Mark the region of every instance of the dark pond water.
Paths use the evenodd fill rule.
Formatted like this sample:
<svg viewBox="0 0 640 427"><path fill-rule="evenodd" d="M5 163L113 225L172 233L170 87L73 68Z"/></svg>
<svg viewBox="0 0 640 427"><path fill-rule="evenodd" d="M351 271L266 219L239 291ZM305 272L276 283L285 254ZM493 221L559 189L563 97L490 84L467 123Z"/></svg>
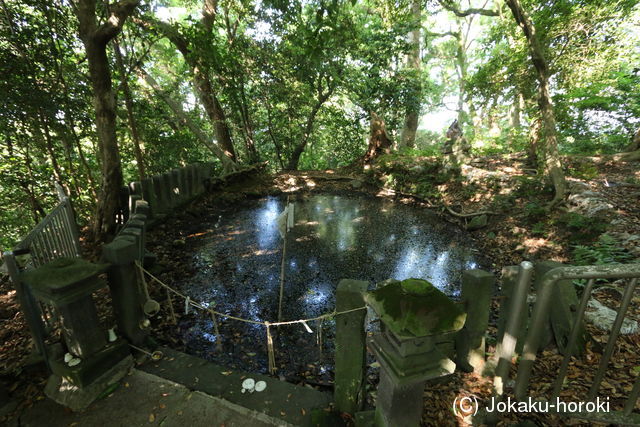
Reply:
<svg viewBox="0 0 640 427"><path fill-rule="evenodd" d="M286 236L286 251L284 270L283 320L309 318L333 311L335 305L334 290L341 278L365 280L373 284L386 279L425 278L449 295L457 296L462 269L476 268L478 258L467 235L423 208L414 207L366 196L324 195L290 196L289 201L295 204L295 226ZM287 203L287 197L283 196L248 201L213 213L208 224L203 229L198 251L193 258L196 275L180 287L195 301L215 304L217 311L257 321L277 322L283 243L277 219ZM189 318L181 324L188 351L229 366L251 371L266 372L265 327L220 318L223 352L215 351L216 336L210 319L203 315ZM276 360L287 379L306 377L310 382L329 383L333 355L333 321L325 321L322 326L324 346L321 352L316 344L318 323L309 324L314 331L311 335L300 325L278 327L276 333Z"/></svg>

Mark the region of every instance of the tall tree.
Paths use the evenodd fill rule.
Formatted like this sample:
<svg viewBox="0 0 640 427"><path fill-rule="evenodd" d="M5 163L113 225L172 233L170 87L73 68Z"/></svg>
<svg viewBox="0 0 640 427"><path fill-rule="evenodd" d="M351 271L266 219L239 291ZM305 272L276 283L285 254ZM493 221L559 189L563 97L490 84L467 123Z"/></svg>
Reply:
<svg viewBox="0 0 640 427"><path fill-rule="evenodd" d="M407 53L406 66L410 72L413 82L412 86L413 90L413 94L408 101L405 119L399 142L399 148L404 147L412 147L415 143L415 139L419 121L421 107L422 97L421 66L421 50L422 2L419 0L411 0L411 11L415 26L409 34L410 51Z"/></svg>
<svg viewBox="0 0 640 427"><path fill-rule="evenodd" d="M96 238L103 238L112 234L115 230L116 215L119 207L119 196L123 178L116 132L116 111L115 98L112 86L110 66L106 50L108 42L119 34L127 18L131 15L140 0L123 0L111 6L108 17L104 23L99 24L96 9L96 0L77 0L77 7L76 12L79 23L80 37L85 47L89 68L89 75L93 93L99 153L102 175L102 183L96 213L94 217L93 231Z"/></svg>
<svg viewBox="0 0 640 427"><path fill-rule="evenodd" d="M550 70L542 46L536 32L534 24L522 6L519 0L505 0L516 21L523 31L526 39L530 58L536 71L538 82L538 100L544 131L544 138L540 146L539 154L541 154L546 175L549 177L554 187L555 194L550 206L558 204L564 200L566 192L566 183L559 157L555 114L549 88Z"/></svg>
<svg viewBox="0 0 640 427"><path fill-rule="evenodd" d="M124 98L129 128L133 145L133 149L135 156L139 179L142 180L145 178L145 161L142 149L142 143L139 134L133 107L133 99L129 85L127 71L125 67L122 53L117 39L114 39L113 47L122 91Z"/></svg>
<svg viewBox="0 0 640 427"><path fill-rule="evenodd" d="M145 17L137 22L147 29L155 29L172 42L172 43L181 54L191 70L195 90L214 128L218 144L232 162L223 162L227 166L235 167L236 155L225 112L218 98L212 78L212 68L210 64L210 59L203 55L204 44L213 50L213 43L210 43L214 33L213 28L217 14L217 0L204 0L202 10L202 20L190 31L200 36L191 39L183 34L171 24L158 20L152 17Z"/></svg>

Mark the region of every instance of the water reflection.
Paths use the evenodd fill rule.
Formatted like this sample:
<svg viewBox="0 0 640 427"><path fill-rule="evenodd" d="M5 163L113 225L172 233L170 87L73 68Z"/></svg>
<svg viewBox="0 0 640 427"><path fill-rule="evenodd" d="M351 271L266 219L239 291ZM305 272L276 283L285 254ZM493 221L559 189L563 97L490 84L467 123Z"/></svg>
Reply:
<svg viewBox="0 0 640 427"><path fill-rule="evenodd" d="M285 262L284 298L287 319L316 315L333 309L335 287L341 278L361 279L373 283L392 278L400 280L413 277L426 279L450 295L456 295L462 269L476 267L476 262L468 246L469 240L428 211L373 198L330 195L291 198L295 205L295 226L287 236L287 254ZM244 203L233 212L212 216L220 226L214 233L205 235L201 250L196 256L197 263L207 267L200 270L194 281L188 284L192 297L207 300L215 296L219 308L257 320L276 320L283 240L278 232L277 217L287 203L283 198L269 197Z"/></svg>

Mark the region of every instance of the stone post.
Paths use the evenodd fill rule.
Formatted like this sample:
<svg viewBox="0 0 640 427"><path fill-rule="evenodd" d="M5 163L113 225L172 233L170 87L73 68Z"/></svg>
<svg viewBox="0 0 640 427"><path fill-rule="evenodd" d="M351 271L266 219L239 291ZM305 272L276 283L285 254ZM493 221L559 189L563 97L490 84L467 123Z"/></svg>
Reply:
<svg viewBox="0 0 640 427"><path fill-rule="evenodd" d="M336 318L336 339L334 399L337 409L341 412L353 414L362 409L365 395L366 340L365 325L366 309L341 315ZM368 283L364 281L350 280L343 279L339 282L336 293L336 308L337 312L349 310L364 306L364 294L367 290Z"/></svg>
<svg viewBox="0 0 640 427"><path fill-rule="evenodd" d="M200 163L196 163L192 165L193 167L193 173L194 191L196 195L199 195L203 193L202 172L201 164Z"/></svg>
<svg viewBox="0 0 640 427"><path fill-rule="evenodd" d="M133 194L138 195L142 197L143 195L143 190L142 183L139 181L134 181L129 184L130 194Z"/></svg>
<svg viewBox="0 0 640 427"><path fill-rule="evenodd" d="M423 405L423 394L426 381L448 375L454 372L456 364L447 357L440 343L450 341L464 325L466 316L453 301L427 281L416 279L408 279L401 282L392 280L382 283L382 287L366 294L365 300L380 317L381 323L381 333L374 335L368 344L381 366L374 422L377 427L400 426L420 426Z"/></svg>
<svg viewBox="0 0 640 427"><path fill-rule="evenodd" d="M190 173L189 165L185 165L181 170L182 179L184 191L187 200L190 200L192 196L191 190L191 186Z"/></svg>
<svg viewBox="0 0 640 427"><path fill-rule="evenodd" d="M149 219L153 218L158 207L153 181L151 178L146 178L142 181L143 195L143 199L147 202L148 206L148 210L147 215Z"/></svg>
<svg viewBox="0 0 640 427"><path fill-rule="evenodd" d="M119 332L133 344L137 346L143 346L147 338L147 333L140 326L145 317L142 309L145 299L138 284L138 274L136 270L135 262L139 256L137 243L135 237L127 235L120 235L111 242L103 247L103 259L111 264L107 271L110 291L115 315Z"/></svg>
<svg viewBox="0 0 640 427"><path fill-rule="evenodd" d="M516 287L519 271L519 266L507 266L502 268L501 277L502 286L501 289L501 300L499 317L497 327L498 327L496 339L498 343L502 342L507 323L508 318L513 300L513 294ZM522 354L523 347L526 336L529 318L529 304L525 302L525 308L521 314L518 324L516 339L515 353Z"/></svg>
<svg viewBox="0 0 640 427"><path fill-rule="evenodd" d="M196 169L195 165L191 164L187 166L187 177L189 190L189 194L190 198L195 198L198 194L198 192L196 188Z"/></svg>
<svg viewBox="0 0 640 427"><path fill-rule="evenodd" d="M549 271L556 267L546 262L534 263L534 279L533 283L535 291L537 293L542 281L542 277ZM548 315L547 318L544 322L544 328L540 340L540 349L545 348L553 342L553 334Z"/></svg>
<svg viewBox="0 0 640 427"><path fill-rule="evenodd" d="M549 320L542 338L540 348L543 348L551 342L554 337L559 351L562 355L565 353L569 338L576 314L579 302L575 288L571 280L561 280L552 288L553 309L549 311ZM536 291L538 291L544 275L553 269L567 266L559 262L551 261L536 262L534 266L535 276L535 285ZM575 348L572 353L575 357L583 354L588 340L588 336L582 323L578 336L578 340Z"/></svg>
<svg viewBox="0 0 640 427"><path fill-rule="evenodd" d="M490 312L491 296L495 283L495 277L490 273L477 269L463 271L462 281L461 301L467 314L465 325L461 331L456 335L456 361L460 369L467 372L475 372L481 375L485 362L485 336L488 326Z"/></svg>
<svg viewBox="0 0 640 427"><path fill-rule="evenodd" d="M179 169L174 169L170 171L171 189L171 202L173 208L181 204L182 196L180 187L179 174Z"/></svg>
<svg viewBox="0 0 640 427"><path fill-rule="evenodd" d="M128 216L127 221L134 214L136 207L136 203L141 200L142 200L140 195L135 194L131 194L129 197Z"/></svg>
<svg viewBox="0 0 640 427"><path fill-rule="evenodd" d="M182 167L178 169L179 173L179 181L180 193L182 197L182 203L186 202L189 198L188 190L187 186L186 171L185 167Z"/></svg>
<svg viewBox="0 0 640 427"><path fill-rule="evenodd" d="M125 341L118 339L107 343L106 332L100 329L97 313L91 295L96 290L106 285L98 276L108 268L106 264L94 264L79 258L59 258L38 268L23 273L22 279L32 290L37 299L55 307L66 347L73 359L65 361L62 354L50 361L52 375L44 392L52 399L75 410L84 408L101 393L108 384L103 384L100 379L106 376L110 381L115 376L121 378L131 364L122 361L131 354ZM121 361L126 365L126 370L122 371Z"/></svg>
<svg viewBox="0 0 640 427"><path fill-rule="evenodd" d="M165 198L166 194L164 188L164 183L162 179L162 175L156 175L151 178L153 182L153 186L155 194L155 199L156 207L154 212L155 216L167 214L167 206Z"/></svg>

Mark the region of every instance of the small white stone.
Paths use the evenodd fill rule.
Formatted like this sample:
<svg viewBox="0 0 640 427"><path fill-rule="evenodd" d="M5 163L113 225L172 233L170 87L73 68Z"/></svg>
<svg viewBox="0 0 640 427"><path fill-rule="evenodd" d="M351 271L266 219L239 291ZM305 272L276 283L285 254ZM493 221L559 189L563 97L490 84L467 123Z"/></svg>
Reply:
<svg viewBox="0 0 640 427"><path fill-rule="evenodd" d="M255 391L257 392L261 392L265 390L267 386L267 385L265 381L259 381L255 383Z"/></svg>
<svg viewBox="0 0 640 427"><path fill-rule="evenodd" d="M73 358L68 362L68 366L71 367L75 366L81 363L81 359L77 358Z"/></svg>
<svg viewBox="0 0 640 427"><path fill-rule="evenodd" d="M243 381L242 386L243 390L248 390L251 392L252 392L255 386L255 380L251 378L248 378Z"/></svg>
<svg viewBox="0 0 640 427"><path fill-rule="evenodd" d="M115 333L115 328L112 328L108 330L108 340L109 342L113 342L117 340L117 337Z"/></svg>
<svg viewBox="0 0 640 427"><path fill-rule="evenodd" d="M64 361L65 363L69 363L73 358L73 357L70 353L66 353L64 356Z"/></svg>

